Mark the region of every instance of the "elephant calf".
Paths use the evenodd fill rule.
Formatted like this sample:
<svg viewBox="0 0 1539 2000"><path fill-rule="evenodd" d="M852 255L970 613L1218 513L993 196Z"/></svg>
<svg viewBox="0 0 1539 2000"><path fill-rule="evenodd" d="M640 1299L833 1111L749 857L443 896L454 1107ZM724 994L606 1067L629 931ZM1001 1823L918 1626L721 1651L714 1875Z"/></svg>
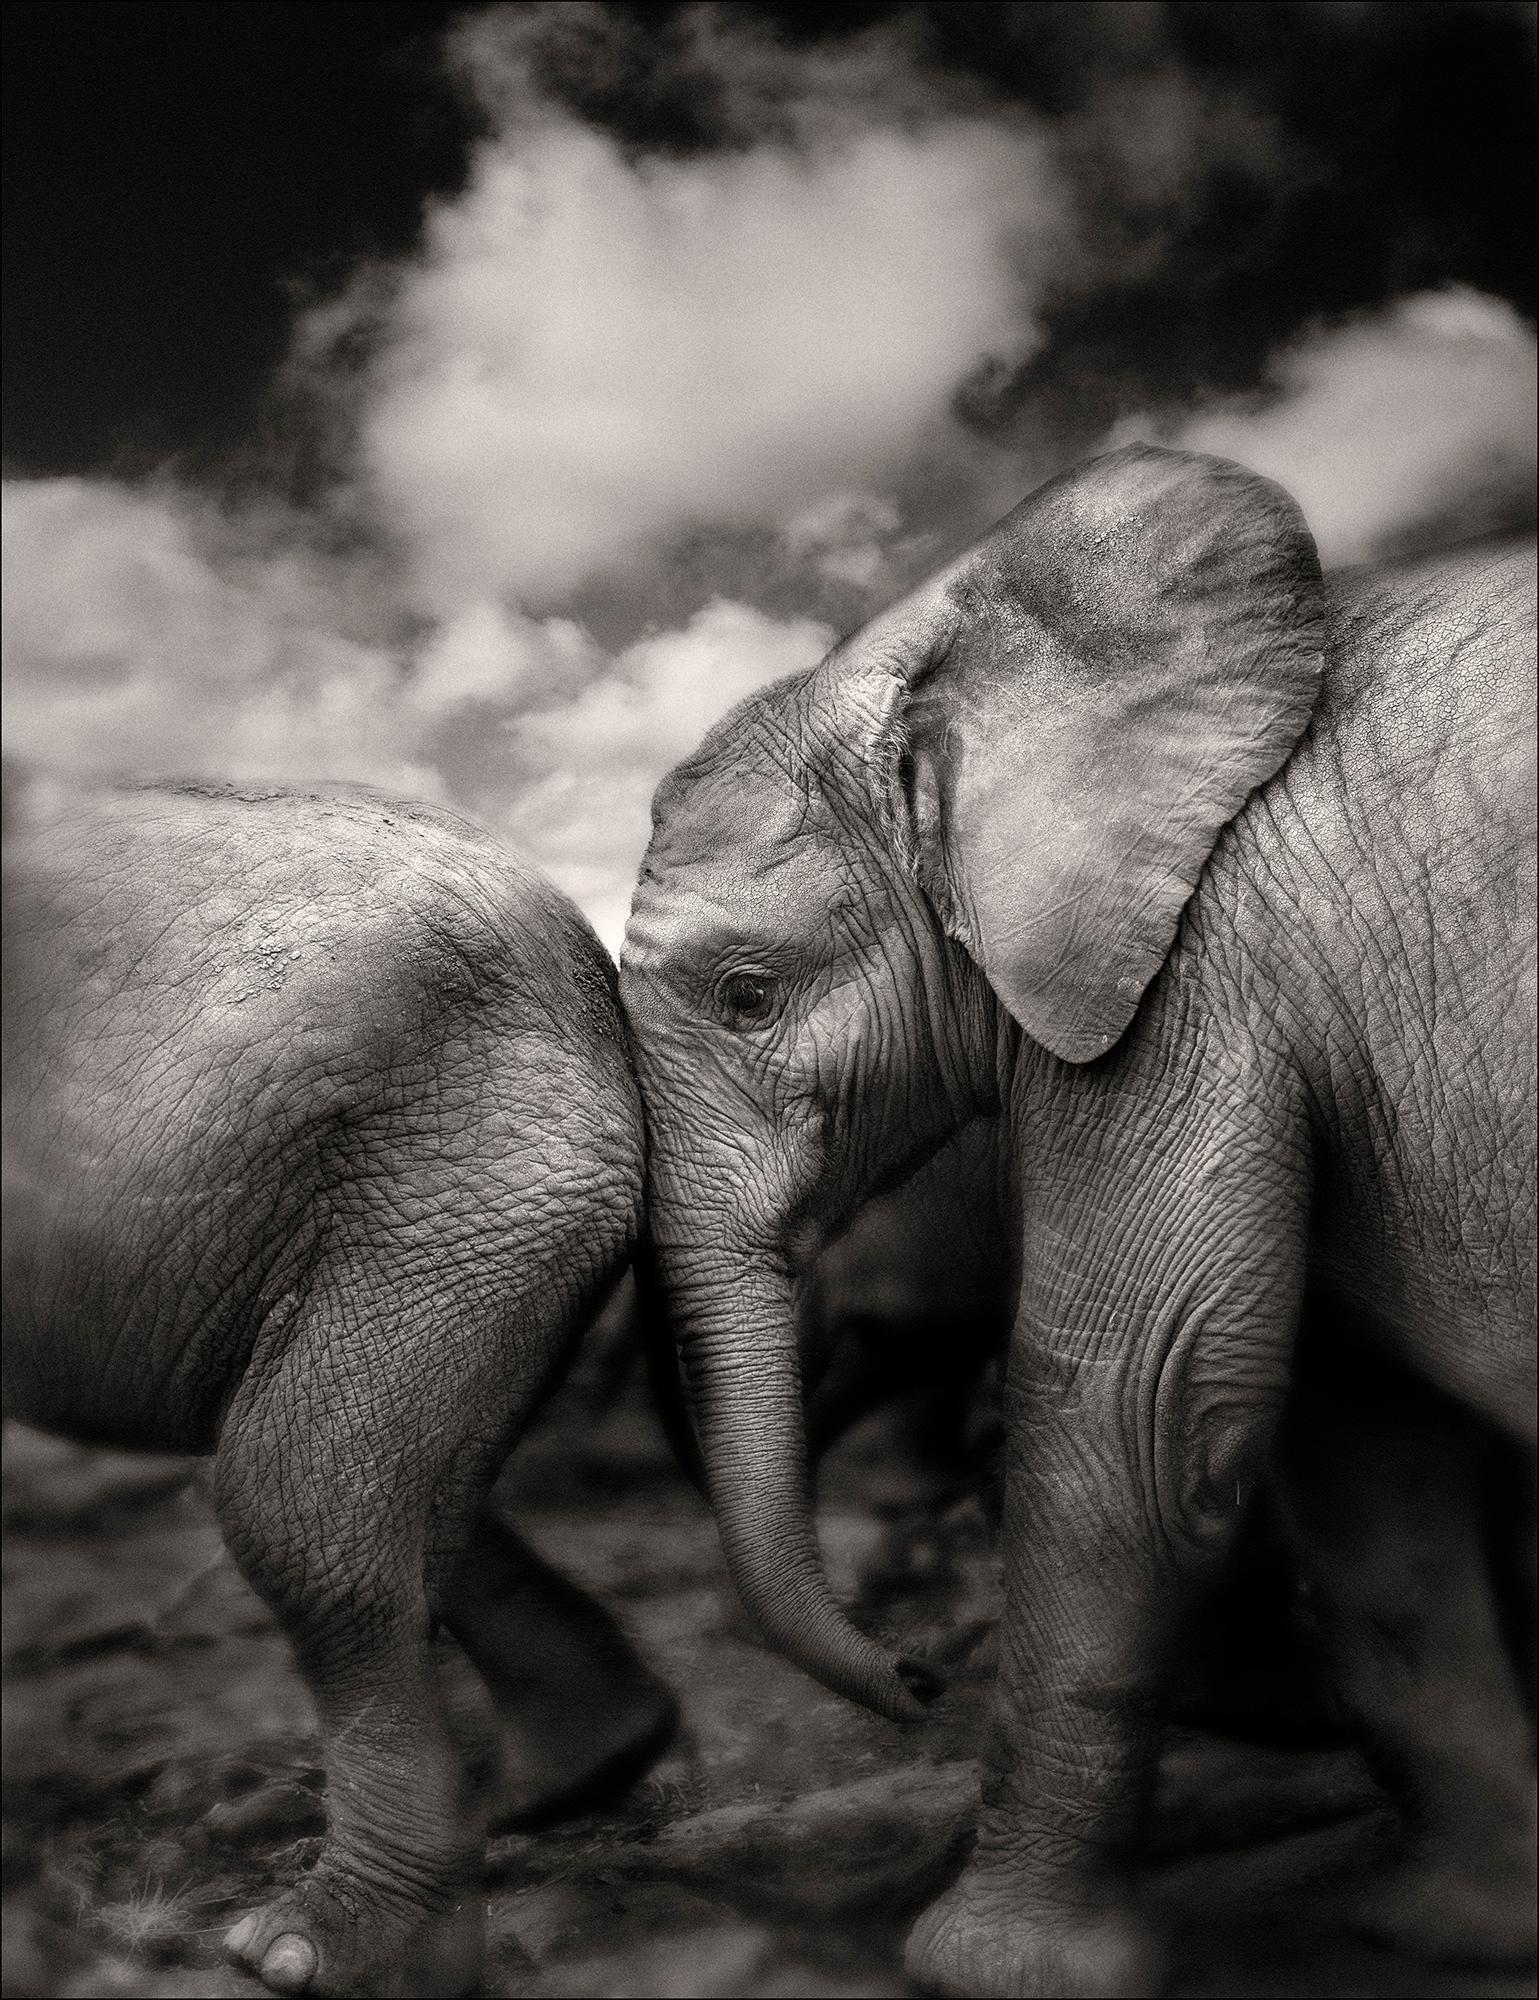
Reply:
<svg viewBox="0 0 1539 2000"><path fill-rule="evenodd" d="M1478 1437L1498 1492L1533 1494L1536 1436L1534 577L1531 549L1467 552L1409 569L1322 578L1308 527L1281 489L1222 460L1133 446L1060 474L940 573L802 673L751 695L661 785L620 971L647 1110L649 1225L696 1412L709 1487L735 1583L769 1637L826 1684L899 1719L917 1713L929 1678L855 1629L831 1594L810 1527L792 1247L809 1222L829 1226L977 1116L997 1116L1008 1138L1012 1229L1023 1258L1005 1396L1004 1612L979 1838L959 1882L918 1920L907 1962L921 1985L964 1996L1144 1993L1160 1983L1159 1953L1123 1871L1149 1794L1172 1632L1222 1566L1279 1434L1300 1324L1343 1329L1458 1409ZM1504 1733L1506 1786L1470 1785L1484 1844L1430 1842L1426 1880L1533 1901L1532 1501L1491 1507L1492 1569L1510 1580L1512 1645L1484 1734Z"/></svg>
<svg viewBox="0 0 1539 2000"><path fill-rule="evenodd" d="M5 1326L8 1412L90 1442L213 1455L215 1508L233 1558L285 1627L315 1700L328 1748L328 1839L309 1877L231 1931L226 1948L279 1992L428 1995L465 1992L480 1972L483 1921L474 1879L483 1840L432 1675L429 1640L443 1622L484 1677L501 1725L514 1807L529 1819L637 1774L673 1732L675 1704L607 1616L482 1509L492 1476L628 1255L642 1205L642 1127L607 957L571 905L488 836L438 810L348 788L304 793L186 785L85 794L29 819L8 843L5 889Z"/></svg>

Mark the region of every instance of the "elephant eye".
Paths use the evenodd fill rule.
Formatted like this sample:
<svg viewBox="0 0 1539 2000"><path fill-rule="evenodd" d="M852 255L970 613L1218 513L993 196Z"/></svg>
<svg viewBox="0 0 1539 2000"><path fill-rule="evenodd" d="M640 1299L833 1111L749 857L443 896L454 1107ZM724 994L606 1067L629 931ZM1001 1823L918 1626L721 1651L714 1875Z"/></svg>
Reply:
<svg viewBox="0 0 1539 2000"><path fill-rule="evenodd" d="M743 972L734 972L726 975L719 983L717 991L721 1008L735 1025L748 1025L762 1022L773 1011L777 994L776 982L767 975Z"/></svg>

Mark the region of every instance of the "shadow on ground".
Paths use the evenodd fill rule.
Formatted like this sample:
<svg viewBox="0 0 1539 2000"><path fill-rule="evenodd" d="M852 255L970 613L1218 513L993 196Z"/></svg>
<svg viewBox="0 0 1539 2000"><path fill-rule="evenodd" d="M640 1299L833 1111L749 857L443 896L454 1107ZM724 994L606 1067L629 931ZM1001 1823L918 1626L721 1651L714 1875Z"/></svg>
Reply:
<svg viewBox="0 0 1539 2000"><path fill-rule="evenodd" d="M726 1586L710 1521L669 1463L634 1398L621 1396L602 1421L560 1406L521 1452L498 1497L542 1552L607 1599L685 1697L687 1736L621 1805L543 1834L494 1841L488 1871L492 1950L484 1991L498 1996L874 1996L907 1994L899 1957L907 1922L955 1868L968 1840L996 1588L986 1532L974 1501L919 1505L862 1462L858 1442L828 1482L823 1528L836 1580L952 1676L949 1691L921 1727L903 1732L830 1697L756 1644ZM5 1992L18 1996L249 1995L261 1989L218 1960L223 1929L314 1853L321 1796L310 1706L270 1620L224 1558L195 1466L81 1450L17 1430L8 1433L6 1488ZM1150 1892L1174 1939L1175 1992L1182 1996L1521 1995L1534 1983L1419 1964L1352 1938L1347 1910L1389 1836L1389 1814L1351 1752L1265 1752L1187 1733L1167 1745ZM445 1652L451 1685L464 1666Z"/></svg>

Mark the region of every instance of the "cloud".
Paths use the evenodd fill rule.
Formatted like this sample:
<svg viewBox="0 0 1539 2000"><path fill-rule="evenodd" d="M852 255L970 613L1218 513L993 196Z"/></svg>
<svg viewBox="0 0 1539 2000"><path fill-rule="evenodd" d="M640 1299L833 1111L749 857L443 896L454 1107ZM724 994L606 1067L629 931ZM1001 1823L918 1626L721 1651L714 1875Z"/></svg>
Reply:
<svg viewBox="0 0 1539 2000"><path fill-rule="evenodd" d="M1030 288L1011 248L1022 232L1054 219L1042 151L1025 135L978 122L947 122L925 131L866 130L811 153L771 144L693 161L627 160L611 138L553 116L481 148L466 193L431 216L423 256L401 276L359 414L361 464L370 504L406 551L413 601L433 616L489 592L552 601L614 561L699 526L775 525L835 491L888 484L923 458L979 453L947 409L954 385L990 351L1027 352L1034 338Z"/></svg>
<svg viewBox="0 0 1539 2000"><path fill-rule="evenodd" d="M469 90L499 132L513 132L552 107L615 136L627 151L686 158L767 143L806 150L875 127L899 129L1000 106L998 95L953 67L936 63L922 16L914 9L857 32L789 42L748 8L702 1L658 20L587 0L531 0L520 8L488 7L466 14L451 31L447 53Z"/></svg>
<svg viewBox="0 0 1539 2000"><path fill-rule="evenodd" d="M924 539L903 535L903 514L893 497L877 493L834 493L786 521L781 535L791 564L809 567L833 583L847 586L873 602L890 593L894 581L927 546Z"/></svg>
<svg viewBox="0 0 1539 2000"><path fill-rule="evenodd" d="M101 480L6 481L3 497L5 733L8 752L73 771L201 770L232 777L329 774L435 793L442 789L430 762L398 724L401 666L387 649L346 633L341 593L324 588L308 556L268 545L267 531L230 529L208 507L174 491L133 490ZM217 547L227 532L235 547L223 556Z"/></svg>
<svg viewBox="0 0 1539 2000"><path fill-rule="evenodd" d="M1267 394L1206 409L1172 430L1171 442L1235 459L1280 481L1299 501L1328 565L1369 559L1409 541L1481 532L1531 514L1535 463L1534 332L1508 305L1465 288L1452 288L1402 300L1385 312L1314 334L1277 357ZM1123 434L1145 434L1135 422Z"/></svg>
<svg viewBox="0 0 1539 2000"><path fill-rule="evenodd" d="M423 718L475 707L505 708L551 696L584 682L602 669L598 654L580 624L557 616L541 622L522 616L504 603L482 599L469 602L433 630L419 654L410 687L410 703Z"/></svg>
<svg viewBox="0 0 1539 2000"><path fill-rule="evenodd" d="M299 320L287 384L339 475L307 508L229 503L188 485L73 479L10 482L4 500L7 748L60 769L362 780L455 803L503 831L558 879L617 943L656 782L744 692L816 660L834 636L902 591L1047 475L1114 432L1222 452L1279 478L1303 503L1329 562L1507 521L1533 469L1533 335L1504 304L1464 287L1427 291L1278 342L1262 380L1165 365L1208 314L1206 283L1235 283L1308 168L1286 130L1233 80L1197 83L1170 51L1162 9L1022 10L1001 28L1023 73L1041 68L1040 38L1070 35L1055 88L1009 105L926 54L914 23L788 48L738 12L685 8L667 22L574 5L485 10L456 27L452 50L487 119L462 193L431 208L417 255L368 270ZM1105 35L1122 51L1075 93L1083 45ZM1211 226L1238 189L1247 223ZM1188 312L1166 326L1150 297Z"/></svg>
<svg viewBox="0 0 1539 2000"><path fill-rule="evenodd" d="M581 902L617 949L656 781L722 712L757 685L816 662L834 638L830 628L808 619L779 620L748 605L715 600L677 630L653 633L610 655L570 618L533 619L489 601L472 602L413 644L407 628L349 634L357 579L307 552L284 547L271 521L227 522L185 494L69 479L7 482L3 490L5 733L8 755L64 775L195 773L233 779L348 779L456 803L503 831Z"/></svg>
<svg viewBox="0 0 1539 2000"><path fill-rule="evenodd" d="M271 517L227 519L198 497L170 487L136 490L101 480L5 481L3 492L5 734L8 753L75 773L195 771L229 778L346 778L443 798L454 790L440 739L457 718L485 704L505 711L517 698L544 699L598 668L580 633L566 621L534 622L493 606L471 605L412 650L400 621L363 610L362 577L284 535Z"/></svg>

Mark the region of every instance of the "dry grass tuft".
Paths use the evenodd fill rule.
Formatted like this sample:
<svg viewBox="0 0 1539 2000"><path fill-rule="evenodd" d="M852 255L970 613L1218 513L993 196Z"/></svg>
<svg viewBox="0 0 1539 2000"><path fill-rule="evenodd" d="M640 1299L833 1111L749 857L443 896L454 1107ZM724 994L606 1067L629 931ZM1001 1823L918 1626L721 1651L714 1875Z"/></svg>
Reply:
<svg viewBox="0 0 1539 2000"><path fill-rule="evenodd" d="M103 1940L130 1957L157 1959L170 1950L180 1951L197 1927L194 1898L184 1892L167 1890L160 1881L152 1881L120 1900L85 1905L81 1916Z"/></svg>

